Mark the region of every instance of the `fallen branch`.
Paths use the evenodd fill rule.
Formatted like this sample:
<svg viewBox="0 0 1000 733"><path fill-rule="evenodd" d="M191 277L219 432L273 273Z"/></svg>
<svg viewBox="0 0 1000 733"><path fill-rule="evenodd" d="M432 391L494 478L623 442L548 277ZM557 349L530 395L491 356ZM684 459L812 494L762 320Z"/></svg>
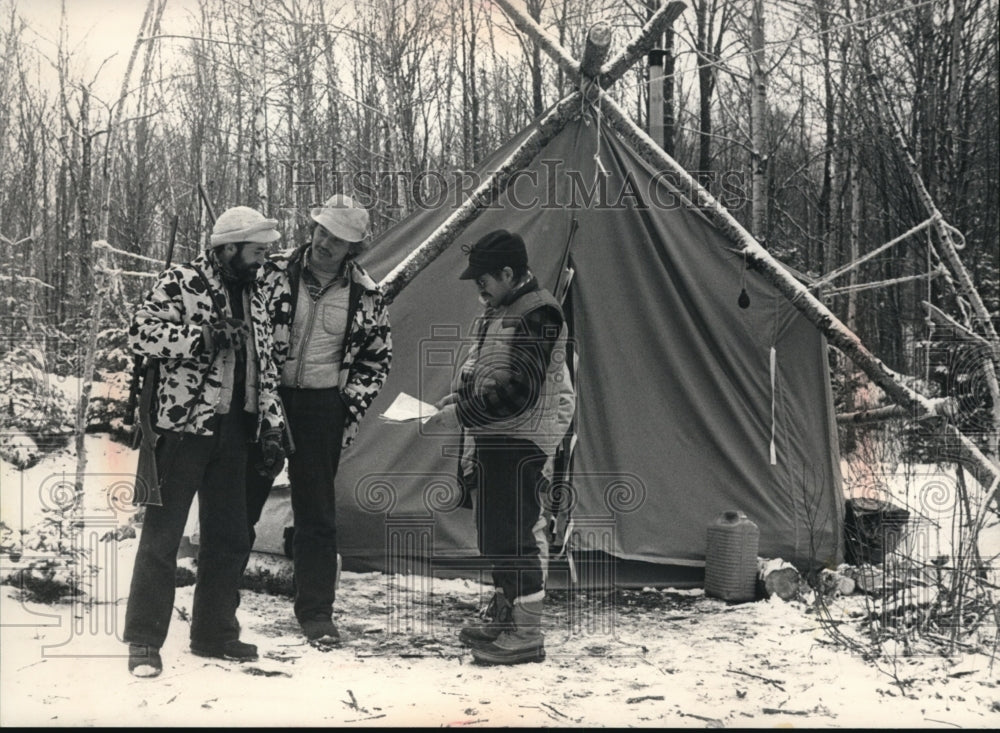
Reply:
<svg viewBox="0 0 1000 733"><path fill-rule="evenodd" d="M783 687L784 681L772 679L761 676L751 673L736 669L730 668L726 671L739 674L763 681L774 686L783 692L785 691Z"/></svg>
<svg viewBox="0 0 1000 733"><path fill-rule="evenodd" d="M680 715L684 717L690 717L714 724L718 724L721 726L722 722L720 719L703 716L696 714L692 714L681 712Z"/></svg>
<svg viewBox="0 0 1000 733"><path fill-rule="evenodd" d="M540 705L547 708L561 717L569 719L568 717L559 711L551 705L541 701Z"/></svg>
<svg viewBox="0 0 1000 733"><path fill-rule="evenodd" d="M805 716L810 715L811 711L788 710L773 708L763 708L761 713L772 715L781 714Z"/></svg>
<svg viewBox="0 0 1000 733"><path fill-rule="evenodd" d="M627 705L636 704L647 700L660 701L664 701L664 696L660 695L648 695L644 696L629 698L625 701Z"/></svg>
<svg viewBox="0 0 1000 733"><path fill-rule="evenodd" d="M934 415L947 417L957 414L958 402L954 397L928 399L930 413L914 414L914 412L899 405L888 405L847 413L837 414L836 419L838 424L853 424L879 422L898 418L909 419L917 419L930 417Z"/></svg>

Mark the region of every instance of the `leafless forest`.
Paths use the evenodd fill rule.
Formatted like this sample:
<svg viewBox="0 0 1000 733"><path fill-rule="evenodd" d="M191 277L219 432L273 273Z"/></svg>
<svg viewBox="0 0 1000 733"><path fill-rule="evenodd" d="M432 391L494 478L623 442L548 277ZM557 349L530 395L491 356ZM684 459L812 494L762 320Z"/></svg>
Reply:
<svg viewBox="0 0 1000 733"><path fill-rule="evenodd" d="M0 280L2 288L0 443L5 458L23 469L35 460L18 440L76 436L80 491L85 430L110 430L121 439L131 359L124 351L124 324L174 243L173 261L192 258L206 237L213 208L249 204L281 220L287 242L301 237L308 207L343 189L371 209L375 235L432 199L427 184L477 168L492 152L582 84L548 55L537 35L518 29L505 5L513 5L578 59L590 30L602 20L613 28L612 54L620 52L662 5L656 0L148 0L121 74L81 69L78 44L71 43L66 0L53 38L43 36L23 0L0 0ZM946 567L922 559L888 567L902 585L933 570L943 600L901 630L960 645L964 633L997 616L994 556L980 554L978 534L996 514L1000 409L998 315L1000 311L1000 85L997 0L688 0L658 44L659 66L637 63L606 93L718 199L771 254L803 275L796 285L830 343L847 485L863 491L882 465L926 463L957 465L957 554ZM82 380L77 405L47 382L51 375ZM978 479L985 495L966 489L965 470ZM825 317L807 289L844 323Z"/></svg>
<svg viewBox="0 0 1000 733"><path fill-rule="evenodd" d="M429 175L469 170L577 85L489 0L366 0L360 4L322 0L184 0L186 29L162 27L169 0L149 0L122 78L81 73L67 39L66 12L53 51L42 43L16 0L0 0L0 260L3 266L5 352L27 340L45 355L50 371L80 376L85 367L82 334L119 327L161 263L176 220L176 260L194 255L206 232L208 214L196 191L199 183L217 208L247 203L282 219L294 239L306 207L340 189L353 193L371 207L376 234L422 204ZM941 362L956 334L934 325L925 301L951 314L977 316L934 243L947 230L992 321L998 312L998 10L996 0L928 0L904 3L875 0L691 0L658 45L663 49L663 127L654 131L664 150L697 176L775 256L803 273L818 278L900 239L820 290L824 301L889 367L953 390L959 383L953 364ZM579 56L589 27L607 21L619 47L631 39L660 3L656 1L527 0L521 7L553 38ZM608 91L642 128L650 122L650 67L640 62ZM99 268L96 240L149 260L116 258L109 271Z"/></svg>

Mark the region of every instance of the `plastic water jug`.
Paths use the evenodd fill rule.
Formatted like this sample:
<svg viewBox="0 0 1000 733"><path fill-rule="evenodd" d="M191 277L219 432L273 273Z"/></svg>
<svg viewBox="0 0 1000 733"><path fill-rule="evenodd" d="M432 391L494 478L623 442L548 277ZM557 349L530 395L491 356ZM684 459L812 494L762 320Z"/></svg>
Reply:
<svg viewBox="0 0 1000 733"><path fill-rule="evenodd" d="M756 594L757 560L759 541L759 528L741 511L725 511L708 525L705 567L705 591L706 595L729 601L754 601Z"/></svg>

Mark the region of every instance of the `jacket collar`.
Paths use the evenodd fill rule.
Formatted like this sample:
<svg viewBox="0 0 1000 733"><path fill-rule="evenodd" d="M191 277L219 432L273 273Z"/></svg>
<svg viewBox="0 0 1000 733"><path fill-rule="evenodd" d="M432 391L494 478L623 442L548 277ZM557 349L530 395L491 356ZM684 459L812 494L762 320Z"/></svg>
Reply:
<svg viewBox="0 0 1000 733"><path fill-rule="evenodd" d="M287 272L289 276L298 276L305 264L305 254L309 244L285 250L269 257L266 268ZM354 259L348 261L347 273L352 282L369 292L379 292L379 286Z"/></svg>
<svg viewBox="0 0 1000 733"><path fill-rule="evenodd" d="M197 266L207 277L221 280L221 266L214 254L210 252L203 252L189 262L193 266Z"/></svg>
<svg viewBox="0 0 1000 733"><path fill-rule="evenodd" d="M487 306L484 312L484 316L488 317L492 317L515 302L521 297L526 294L540 289L538 282L534 275L529 271L523 280L512 288L506 295L498 306L494 307Z"/></svg>
<svg viewBox="0 0 1000 733"><path fill-rule="evenodd" d="M513 303L527 293L539 290L539 285L537 280L533 274L529 271L523 280L513 287L506 295L500 305L500 307L506 307Z"/></svg>

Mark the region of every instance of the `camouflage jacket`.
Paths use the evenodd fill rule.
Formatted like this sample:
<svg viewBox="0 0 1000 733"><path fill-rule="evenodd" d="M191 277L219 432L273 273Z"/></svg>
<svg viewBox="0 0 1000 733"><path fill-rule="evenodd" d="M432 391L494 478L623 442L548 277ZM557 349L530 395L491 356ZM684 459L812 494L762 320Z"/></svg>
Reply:
<svg viewBox="0 0 1000 733"><path fill-rule="evenodd" d="M218 312L227 317L232 315L228 293L212 258L202 254L191 263L176 265L162 273L152 290L134 314L129 331L129 343L133 352L156 360L159 365L159 374L154 421L159 428L205 436L213 433L209 421L215 414L223 384L223 353L205 351L202 342L202 325L218 318ZM258 361L257 434L266 429L284 430L284 419L277 393L278 371L274 359L271 325L267 313L265 298L258 282L251 287L249 321ZM210 286L209 293L196 268L202 271Z"/></svg>
<svg viewBox="0 0 1000 733"><path fill-rule="evenodd" d="M347 409L342 446L347 447L355 440L362 419L384 383L390 368L392 349L388 311L377 285L359 264L351 260L347 265L350 284L347 333L344 338L338 384L341 397ZM300 247L273 254L265 265L263 277L269 315L274 327L275 358L279 375L289 354L291 334L306 247Z"/></svg>

